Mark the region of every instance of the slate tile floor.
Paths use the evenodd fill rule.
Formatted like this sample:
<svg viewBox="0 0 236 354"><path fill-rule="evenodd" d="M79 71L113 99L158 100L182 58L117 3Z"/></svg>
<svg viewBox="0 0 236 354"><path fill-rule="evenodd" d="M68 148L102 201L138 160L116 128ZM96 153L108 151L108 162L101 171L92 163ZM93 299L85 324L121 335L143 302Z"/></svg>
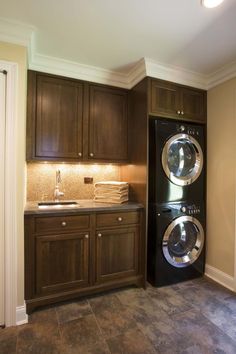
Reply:
<svg viewBox="0 0 236 354"><path fill-rule="evenodd" d="M0 354L7 354L93 354L103 354L107 353L122 354L149 354L153 353L166 354L215 354L236 354L236 295L205 278L200 278L190 281L161 288L154 288L149 285L146 291L138 288L128 288L68 303L63 303L59 305L34 312L29 319L29 324L17 327L0 330Z"/></svg>

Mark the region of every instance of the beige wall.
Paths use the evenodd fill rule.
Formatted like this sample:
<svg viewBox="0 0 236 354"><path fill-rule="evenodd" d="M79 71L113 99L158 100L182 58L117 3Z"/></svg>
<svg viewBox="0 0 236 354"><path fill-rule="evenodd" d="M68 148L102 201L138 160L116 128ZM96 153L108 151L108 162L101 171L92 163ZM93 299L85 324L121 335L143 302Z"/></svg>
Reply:
<svg viewBox="0 0 236 354"><path fill-rule="evenodd" d="M207 186L208 190L207 195L207 264L231 276L234 276L235 224L235 184L236 180L235 175L236 153L236 77L208 91L208 153Z"/></svg>
<svg viewBox="0 0 236 354"><path fill-rule="evenodd" d="M17 169L16 173L17 181L17 211L18 215L17 222L18 239L17 246L17 302L18 306L23 305L24 301L24 247L23 218L25 199L25 132L26 110L26 88L27 66L27 49L24 47L16 45L0 42L0 60L13 62L18 64L18 88L17 93L18 97L17 112Z"/></svg>

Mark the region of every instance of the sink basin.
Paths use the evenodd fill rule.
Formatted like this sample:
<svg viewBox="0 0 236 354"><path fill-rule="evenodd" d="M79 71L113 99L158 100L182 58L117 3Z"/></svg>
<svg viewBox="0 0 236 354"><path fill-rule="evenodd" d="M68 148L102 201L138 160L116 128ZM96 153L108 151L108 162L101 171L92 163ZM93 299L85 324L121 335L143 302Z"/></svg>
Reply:
<svg viewBox="0 0 236 354"><path fill-rule="evenodd" d="M69 207L69 208L78 206L80 205L76 202L70 201L60 201L58 202L39 202L38 205L39 208L56 208Z"/></svg>

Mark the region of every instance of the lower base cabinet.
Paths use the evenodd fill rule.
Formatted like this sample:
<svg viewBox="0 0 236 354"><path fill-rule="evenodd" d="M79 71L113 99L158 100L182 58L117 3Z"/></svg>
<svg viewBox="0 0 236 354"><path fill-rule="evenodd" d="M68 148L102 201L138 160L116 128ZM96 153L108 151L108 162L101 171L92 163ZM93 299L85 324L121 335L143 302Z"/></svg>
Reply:
<svg viewBox="0 0 236 354"><path fill-rule="evenodd" d="M141 257L145 258L145 250L142 256L141 249L142 239L141 228L142 210L135 211L82 214L69 214L63 215L59 214L47 215L25 215L25 289L27 313L31 313L37 307L103 291L133 284L140 286L145 286L145 271Z"/></svg>
<svg viewBox="0 0 236 354"><path fill-rule="evenodd" d="M105 283L105 282L138 274L138 258L139 236L139 227L130 227L128 228L123 228L108 230L103 230L97 231L96 248L96 283Z"/></svg>
<svg viewBox="0 0 236 354"><path fill-rule="evenodd" d="M35 251L36 259L35 267L36 273L36 293L42 295L84 286L89 286L88 277L89 265L88 261L89 257L89 234L64 234L62 235L38 236L36 238L36 246Z"/></svg>

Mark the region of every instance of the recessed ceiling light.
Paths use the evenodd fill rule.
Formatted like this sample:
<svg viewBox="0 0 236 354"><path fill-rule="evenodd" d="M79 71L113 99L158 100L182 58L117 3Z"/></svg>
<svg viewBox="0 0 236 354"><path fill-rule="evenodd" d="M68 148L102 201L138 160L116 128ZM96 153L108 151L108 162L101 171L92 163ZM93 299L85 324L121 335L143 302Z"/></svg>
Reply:
<svg viewBox="0 0 236 354"><path fill-rule="evenodd" d="M225 0L202 0L202 5L206 7L207 8L213 8L218 6Z"/></svg>

